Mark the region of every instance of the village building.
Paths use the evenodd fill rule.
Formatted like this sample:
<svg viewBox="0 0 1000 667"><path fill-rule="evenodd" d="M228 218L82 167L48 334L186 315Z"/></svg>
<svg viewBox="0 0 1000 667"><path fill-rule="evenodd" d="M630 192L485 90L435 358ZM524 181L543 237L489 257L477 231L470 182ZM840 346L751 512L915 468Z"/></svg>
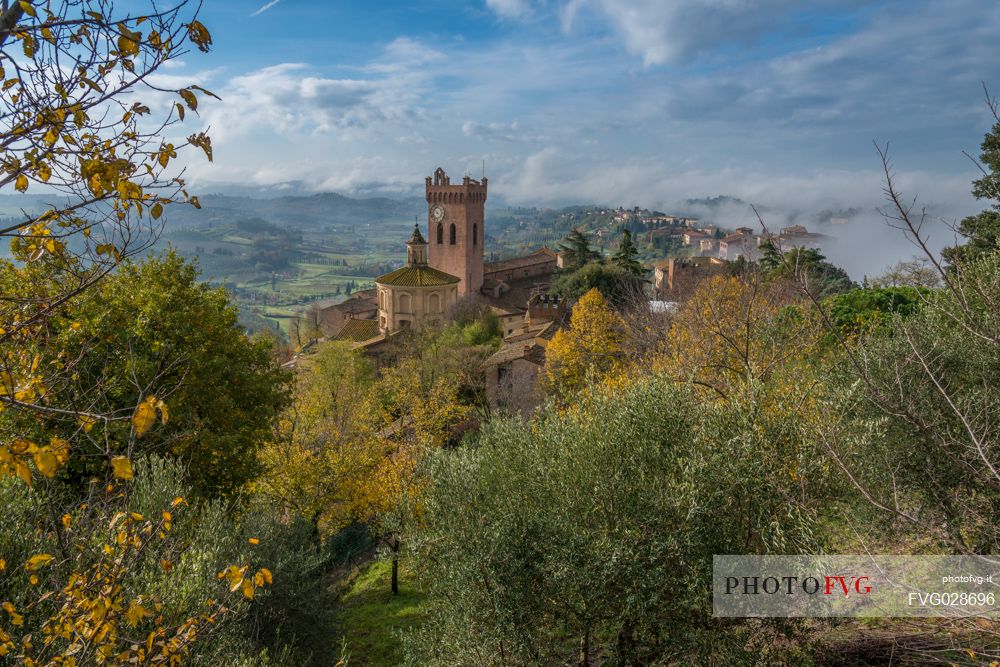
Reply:
<svg viewBox="0 0 1000 667"><path fill-rule="evenodd" d="M735 260L741 257L749 257L756 248L756 243L753 238L740 233L734 233L726 236L720 240L718 254L719 258L726 260Z"/></svg>
<svg viewBox="0 0 1000 667"><path fill-rule="evenodd" d="M345 300L336 304L324 306L318 304L318 318L321 331L328 336L335 334L341 331L348 321L354 319L375 321L377 316L376 289L368 289L355 292Z"/></svg>
<svg viewBox="0 0 1000 667"><path fill-rule="evenodd" d="M695 229L690 229L683 233L682 239L685 246L697 245L703 239L708 238L708 235Z"/></svg>
<svg viewBox="0 0 1000 667"><path fill-rule="evenodd" d="M486 371L485 386L488 403L492 409L500 409L517 412L530 409L538 399L538 384L545 361L545 349L555 333L564 325L568 315L568 308L564 300L546 295L535 295L530 300L519 329L505 337L500 347L485 363Z"/></svg>
<svg viewBox="0 0 1000 667"><path fill-rule="evenodd" d="M712 276L725 274L728 269L729 263L716 257L707 256L682 258L669 258L654 264L653 289L654 298L673 302L680 301L687 297L697 284L701 281Z"/></svg>

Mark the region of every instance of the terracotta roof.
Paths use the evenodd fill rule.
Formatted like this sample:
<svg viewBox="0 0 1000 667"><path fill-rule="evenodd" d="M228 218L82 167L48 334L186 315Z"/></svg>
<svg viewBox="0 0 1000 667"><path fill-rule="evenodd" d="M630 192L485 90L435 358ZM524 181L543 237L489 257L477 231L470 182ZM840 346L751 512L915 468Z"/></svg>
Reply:
<svg viewBox="0 0 1000 667"><path fill-rule="evenodd" d="M349 319L333 339L341 341L363 342L379 335L379 329L378 322L374 320L362 319Z"/></svg>
<svg viewBox="0 0 1000 667"><path fill-rule="evenodd" d="M557 257L556 253L546 247L544 247L539 250L528 255L513 258L484 264L484 275L496 272L512 269L527 267L556 261Z"/></svg>
<svg viewBox="0 0 1000 667"><path fill-rule="evenodd" d="M345 313L356 313L377 308L375 288L355 292L344 301L328 306L321 306L322 311L332 308Z"/></svg>
<svg viewBox="0 0 1000 667"><path fill-rule="evenodd" d="M487 359L485 363L489 366L494 366L511 362L518 359L524 359L536 365L543 365L545 360L545 348L536 343L528 344L528 350L526 355L525 350L525 343L520 341L503 344L499 350Z"/></svg>
<svg viewBox="0 0 1000 667"><path fill-rule="evenodd" d="M401 268L387 274L375 278L377 284L407 287L419 287L440 286L458 283L460 279L454 276L428 266L416 265Z"/></svg>
<svg viewBox="0 0 1000 667"><path fill-rule="evenodd" d="M549 288L550 276L535 276L510 281L505 283L508 289L498 297L486 297L491 306L500 307L512 312L520 310L522 312L527 308L530 297L534 294L547 292Z"/></svg>

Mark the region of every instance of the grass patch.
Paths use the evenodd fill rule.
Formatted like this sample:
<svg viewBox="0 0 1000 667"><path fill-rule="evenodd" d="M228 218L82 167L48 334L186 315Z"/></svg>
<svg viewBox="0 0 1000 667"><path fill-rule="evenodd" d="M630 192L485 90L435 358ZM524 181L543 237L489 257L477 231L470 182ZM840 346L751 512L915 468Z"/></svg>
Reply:
<svg viewBox="0 0 1000 667"><path fill-rule="evenodd" d="M399 595L393 596L390 591L391 563L381 560L375 560L352 583L341 599L341 605L337 615L337 624L340 632L346 639L351 665L359 665L367 667L392 667L401 663L402 653L398 635L400 631L419 626L427 604L427 597L410 571L401 565Z"/></svg>

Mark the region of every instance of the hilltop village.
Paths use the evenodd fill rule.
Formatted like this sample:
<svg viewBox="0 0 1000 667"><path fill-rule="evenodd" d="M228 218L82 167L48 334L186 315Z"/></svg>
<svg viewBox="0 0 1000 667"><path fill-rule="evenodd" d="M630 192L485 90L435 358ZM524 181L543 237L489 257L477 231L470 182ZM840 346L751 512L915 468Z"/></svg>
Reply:
<svg viewBox="0 0 1000 667"><path fill-rule="evenodd" d="M487 360L485 386L492 403L512 389L513 379L534 386L545 363L545 350L555 333L566 325L573 300L552 287L556 278L574 268L569 264L602 258L600 250L584 260L570 258L574 250L561 242L554 248L543 245L525 254L494 261L485 261L487 232L485 210L490 182L466 176L454 184L442 167L425 179L426 224L416 224L405 244L406 264L402 267L374 278L375 288L357 290L342 302L314 309L321 338L307 342L301 353L285 365L292 367L318 343L328 340L344 342L376 359L396 333L429 325L441 325L460 304L486 305L500 323L502 341L498 350ZM671 313L703 278L731 273L737 263L758 261L768 244L786 251L792 248L817 248L828 238L799 225L782 228L776 234L756 233L749 226L729 229L691 217L678 216L638 208L591 209L575 218L592 217L605 223L593 233L594 242L615 252L635 255L635 285L629 298L647 302L651 313ZM633 239L645 242L646 251L662 252L659 261L639 262ZM587 238L584 233L574 228L568 237Z"/></svg>

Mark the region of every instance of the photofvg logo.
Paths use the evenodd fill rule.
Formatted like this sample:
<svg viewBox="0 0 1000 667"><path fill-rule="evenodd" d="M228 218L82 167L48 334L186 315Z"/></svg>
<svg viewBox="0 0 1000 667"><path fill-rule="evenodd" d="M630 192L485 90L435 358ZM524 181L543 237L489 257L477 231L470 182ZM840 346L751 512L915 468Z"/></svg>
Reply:
<svg viewBox="0 0 1000 667"><path fill-rule="evenodd" d="M742 595L777 595L781 594L788 595L802 594L809 595L842 595L846 597L853 595L866 595L872 592L872 578L868 575L857 576L853 575L830 575L798 577L794 576L765 576L754 575L741 577L733 576L726 577L725 590L727 595L737 594Z"/></svg>
<svg viewBox="0 0 1000 667"><path fill-rule="evenodd" d="M1000 616L996 602L1000 597L1000 559L992 556L881 556L861 555L747 556L724 555L713 557L713 614L719 617L812 617L981 616Z"/></svg>

